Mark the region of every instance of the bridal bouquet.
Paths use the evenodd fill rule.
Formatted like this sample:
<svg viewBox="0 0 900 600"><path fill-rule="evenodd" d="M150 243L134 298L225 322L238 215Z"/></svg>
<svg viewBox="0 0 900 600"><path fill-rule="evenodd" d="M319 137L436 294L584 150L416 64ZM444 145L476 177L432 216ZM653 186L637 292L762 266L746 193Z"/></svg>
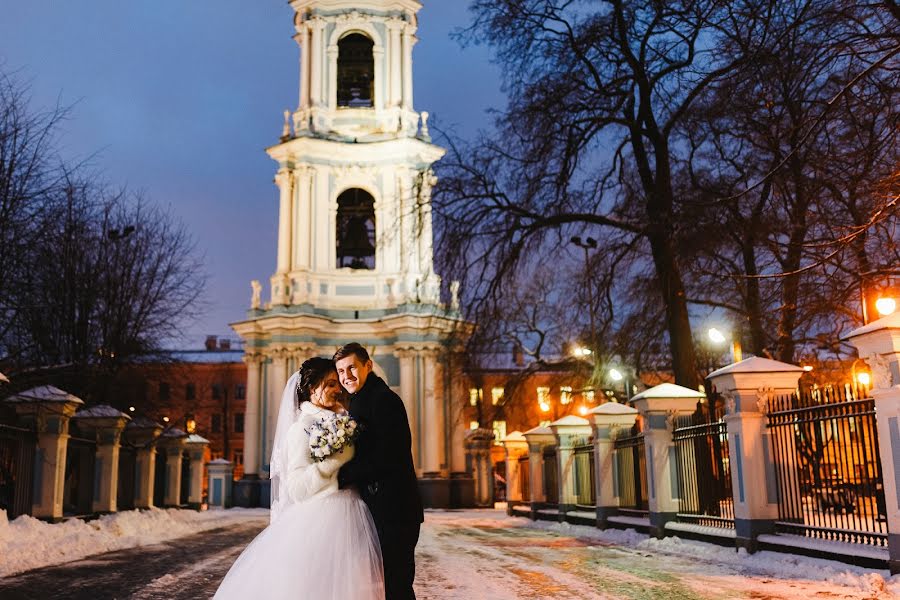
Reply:
<svg viewBox="0 0 900 600"><path fill-rule="evenodd" d="M359 432L358 423L347 413L340 414L334 413L322 418L312 425L308 431L309 437L310 457L316 461L322 461L331 456L338 453L346 447L352 445Z"/></svg>

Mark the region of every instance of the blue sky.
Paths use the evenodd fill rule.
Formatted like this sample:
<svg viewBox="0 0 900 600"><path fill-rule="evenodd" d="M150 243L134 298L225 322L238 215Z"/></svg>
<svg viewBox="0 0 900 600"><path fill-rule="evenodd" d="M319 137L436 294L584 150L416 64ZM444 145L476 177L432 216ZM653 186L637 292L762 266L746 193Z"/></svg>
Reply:
<svg viewBox="0 0 900 600"><path fill-rule="evenodd" d="M251 278L267 282L275 266L278 195L272 181L275 165L262 151L280 135L283 110L297 105L298 49L292 38L292 9L282 0L162 0L62 2L47 0L0 0L0 68L30 82L34 106L74 105L71 119L64 124L63 154L70 159L88 159L113 184L145 192L150 199L171 209L190 228L206 261L209 282L205 297L208 313L185 331L192 343L206 333L231 334L226 323L241 319L249 303ZM499 74L485 46L462 48L449 34L468 23L467 0L425 0L414 57L416 109L430 111L443 127L467 137L490 124L485 110L503 103Z"/></svg>

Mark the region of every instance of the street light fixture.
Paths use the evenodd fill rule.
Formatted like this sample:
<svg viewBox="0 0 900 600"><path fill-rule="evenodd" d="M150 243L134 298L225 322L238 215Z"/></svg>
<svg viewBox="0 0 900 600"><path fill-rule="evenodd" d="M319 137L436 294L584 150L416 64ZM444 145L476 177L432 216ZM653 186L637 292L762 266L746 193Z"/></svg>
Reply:
<svg viewBox="0 0 900 600"><path fill-rule="evenodd" d="M715 327L710 327L707 332L710 340L716 344L721 344L727 342L727 335ZM732 342L732 361L736 363L742 361L742 348L739 339L733 337Z"/></svg>
<svg viewBox="0 0 900 600"><path fill-rule="evenodd" d="M622 373L617 369L615 368L610 368L609 373L610 377L615 381L621 381L624 377Z"/></svg>
<svg viewBox="0 0 900 600"><path fill-rule="evenodd" d="M876 311L882 316L887 316L894 313L897 308L897 301L891 297L881 297L876 300L875 305Z"/></svg>
<svg viewBox="0 0 900 600"><path fill-rule="evenodd" d="M588 345L588 349L592 351L596 346L594 312L592 288L592 279L590 267L590 258L589 254L590 250L596 249L598 245L596 240L592 237L588 237L584 240L579 236L575 236L570 239L573 244L583 249L585 260L585 266L587 282L588 304L589 317L590 321L590 337Z"/></svg>

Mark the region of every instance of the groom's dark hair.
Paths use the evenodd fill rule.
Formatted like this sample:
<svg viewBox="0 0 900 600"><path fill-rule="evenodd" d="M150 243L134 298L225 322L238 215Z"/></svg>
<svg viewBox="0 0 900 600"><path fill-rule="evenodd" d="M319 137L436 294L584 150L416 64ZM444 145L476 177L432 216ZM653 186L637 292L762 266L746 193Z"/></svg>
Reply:
<svg viewBox="0 0 900 600"><path fill-rule="evenodd" d="M352 342L340 347L333 356L333 361L337 362L337 361L352 355L354 355L363 363L370 361L370 356L364 347L360 344L356 342Z"/></svg>

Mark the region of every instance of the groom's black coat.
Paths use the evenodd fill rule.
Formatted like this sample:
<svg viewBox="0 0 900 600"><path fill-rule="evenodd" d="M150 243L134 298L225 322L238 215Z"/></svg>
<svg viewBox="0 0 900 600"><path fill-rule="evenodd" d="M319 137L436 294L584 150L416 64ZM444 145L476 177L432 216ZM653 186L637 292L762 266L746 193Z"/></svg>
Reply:
<svg viewBox="0 0 900 600"><path fill-rule="evenodd" d="M355 443L355 454L352 460L342 467L338 477L343 486L350 484L357 486L376 523L422 523L424 519L421 499L411 453L411 437L409 423L403 402L382 379L373 373L369 373L364 386L350 398L349 412L361 426L361 431Z"/></svg>

